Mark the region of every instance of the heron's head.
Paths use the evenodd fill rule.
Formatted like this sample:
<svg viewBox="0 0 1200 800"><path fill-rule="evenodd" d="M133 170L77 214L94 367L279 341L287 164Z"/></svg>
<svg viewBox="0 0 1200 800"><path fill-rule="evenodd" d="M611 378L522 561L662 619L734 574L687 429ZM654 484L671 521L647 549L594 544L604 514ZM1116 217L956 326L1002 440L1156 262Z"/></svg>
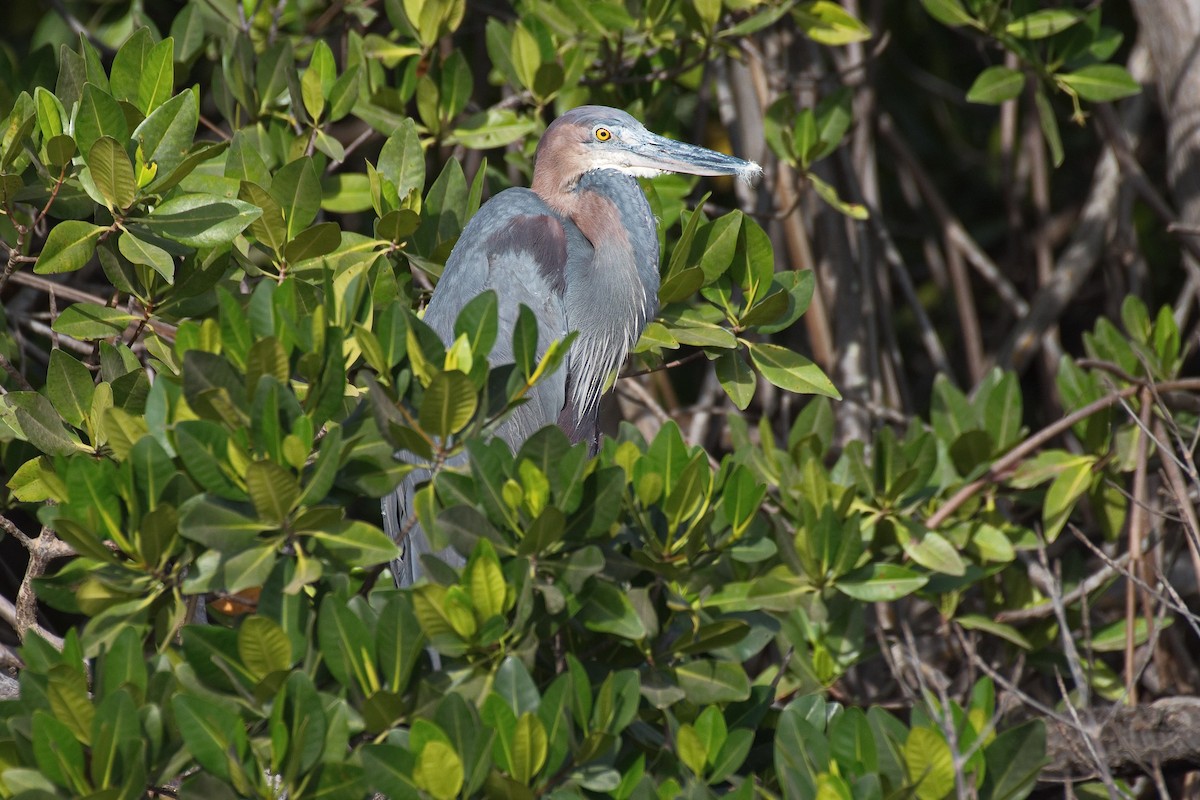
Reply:
<svg viewBox="0 0 1200 800"><path fill-rule="evenodd" d="M707 176L735 176L748 182L762 173L758 164L697 146L669 139L651 132L625 111L602 106L580 106L562 115L547 128L538 144L532 188L545 198L570 189L584 173L608 168L634 177L651 177L667 172Z"/></svg>

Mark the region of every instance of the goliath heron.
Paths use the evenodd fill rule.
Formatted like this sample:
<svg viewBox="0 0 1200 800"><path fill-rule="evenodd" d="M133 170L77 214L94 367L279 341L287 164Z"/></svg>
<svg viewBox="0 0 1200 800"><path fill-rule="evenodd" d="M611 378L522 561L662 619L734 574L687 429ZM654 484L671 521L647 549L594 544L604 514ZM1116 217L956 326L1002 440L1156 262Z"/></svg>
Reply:
<svg viewBox="0 0 1200 800"><path fill-rule="evenodd" d="M486 203L468 224L454 248L424 314L424 321L447 343L454 341L453 325L463 305L484 291L494 289L499 299L499 335L488 360L493 365L513 362L511 336L521 303L533 310L539 329L538 356L553 341L578 331L563 369L539 382L520 405L493 431L514 449L540 427L557 423L574 443L586 441L594 454L599 444L598 408L605 385L658 309L659 251L656 222L636 179L672 172L704 176L734 175L748 181L762 172L755 163L655 135L624 111L598 106L581 106L565 113L549 126L537 146L532 188L508 188ZM395 540L403 532L416 485L430 476L427 470L416 470L383 502L385 528ZM397 583L410 586L420 574L419 557L431 549L420 528L412 525L401 561L394 565ZM465 563L454 551L444 551L441 557L456 566Z"/></svg>

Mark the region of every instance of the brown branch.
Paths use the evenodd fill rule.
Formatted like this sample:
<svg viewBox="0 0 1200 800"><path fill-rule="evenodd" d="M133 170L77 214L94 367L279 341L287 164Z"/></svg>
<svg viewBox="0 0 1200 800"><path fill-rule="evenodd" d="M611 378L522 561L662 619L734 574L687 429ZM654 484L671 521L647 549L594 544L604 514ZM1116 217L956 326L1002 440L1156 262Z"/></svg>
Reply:
<svg viewBox="0 0 1200 800"><path fill-rule="evenodd" d="M57 282L36 274L24 272L20 272L11 276L12 281L48 294L52 292L60 298L74 302L87 302L99 305L108 305L108 301L98 295L84 291L64 283Z"/></svg>
<svg viewBox="0 0 1200 800"><path fill-rule="evenodd" d="M1142 383L1120 389L1098 399L1050 424L1011 450L995 462L983 476L963 486L930 516L925 523L928 528L937 529L960 507L985 487L1002 478L1024 460L1052 439L1064 433L1077 423L1138 393L1145 387ZM1155 392L1188 391L1200 391L1200 379L1191 378L1167 381L1151 385Z"/></svg>
<svg viewBox="0 0 1200 800"><path fill-rule="evenodd" d="M15 524L5 517L0 515L0 528L17 540L28 551L29 559L24 576L19 588L13 610L11 624L22 642L30 631L36 633L61 650L63 642L61 638L43 629L37 622L37 598L33 588L33 582L44 574L47 566L53 559L76 555L74 549L58 538L50 528L43 527L36 538L30 537Z"/></svg>
<svg viewBox="0 0 1200 800"><path fill-rule="evenodd" d="M1116 776L1152 774L1152 770L1172 768L1200 768L1200 701L1194 697L1164 698L1150 705L1116 707L1106 714L1102 723L1088 726L1083 730L1061 720L1047 719L1047 754L1049 762L1039 779L1046 782L1072 782L1098 779L1101 774L1091 754L1087 739L1098 743L1108 769Z"/></svg>
<svg viewBox="0 0 1200 800"><path fill-rule="evenodd" d="M698 350L694 352L675 360L653 367L626 374L620 376L621 380L638 377L665 370L672 369L691 362L697 360L704 355L704 350Z"/></svg>

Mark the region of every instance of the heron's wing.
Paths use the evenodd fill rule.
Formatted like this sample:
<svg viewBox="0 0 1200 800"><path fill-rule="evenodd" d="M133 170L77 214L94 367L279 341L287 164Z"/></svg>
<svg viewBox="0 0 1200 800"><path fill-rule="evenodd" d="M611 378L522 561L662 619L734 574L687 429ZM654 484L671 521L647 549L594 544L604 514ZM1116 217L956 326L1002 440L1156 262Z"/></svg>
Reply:
<svg viewBox="0 0 1200 800"><path fill-rule="evenodd" d="M467 226L449 258L444 273L425 312L424 319L448 345L453 339L453 324L464 305L485 290L495 290L499 303L499 324L497 340L488 360L493 366L513 362L512 334L521 304L529 307L537 318L539 333L538 352L539 358L553 340L564 338L568 332L564 296L568 267L577 268L592 260L592 247L571 222L564 222L538 195L527 189L507 189L483 206ZM495 432L515 449L538 428L556 423L566 402L566 369L544 379L527 394L528 400L508 417Z"/></svg>
<svg viewBox="0 0 1200 800"><path fill-rule="evenodd" d="M551 342L568 334L564 297L568 269L586 268L593 259L592 247L573 224L564 221L534 193L525 189L508 189L489 201L471 220L455 246L423 318L448 346L453 340L454 323L465 304L486 290L495 290L498 300L498 336L488 359L493 366L513 362L512 336L521 304L529 307L537 317L539 358ZM494 431L515 450L539 428L558 422L566 403L567 369L562 369L540 381L526 396L527 401L511 413ZM383 504L385 528L394 540L400 536L413 512L411 503L416 486L430 475L424 469L413 472ZM393 574L399 586L412 585L421 574L419 556L432 551L420 526L411 526L401 560L393 564ZM466 562L450 548L437 555L449 564L459 567Z"/></svg>

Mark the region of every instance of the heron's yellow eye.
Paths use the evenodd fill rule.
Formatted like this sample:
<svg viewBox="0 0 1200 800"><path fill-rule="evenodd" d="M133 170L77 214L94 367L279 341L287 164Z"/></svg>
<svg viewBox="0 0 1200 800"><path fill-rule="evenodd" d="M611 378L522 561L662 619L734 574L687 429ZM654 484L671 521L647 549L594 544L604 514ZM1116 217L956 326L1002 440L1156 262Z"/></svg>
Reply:
<svg viewBox="0 0 1200 800"><path fill-rule="evenodd" d="M601 127L596 129L594 133L596 140L603 142L609 141L612 137L612 133L606 128Z"/></svg>

